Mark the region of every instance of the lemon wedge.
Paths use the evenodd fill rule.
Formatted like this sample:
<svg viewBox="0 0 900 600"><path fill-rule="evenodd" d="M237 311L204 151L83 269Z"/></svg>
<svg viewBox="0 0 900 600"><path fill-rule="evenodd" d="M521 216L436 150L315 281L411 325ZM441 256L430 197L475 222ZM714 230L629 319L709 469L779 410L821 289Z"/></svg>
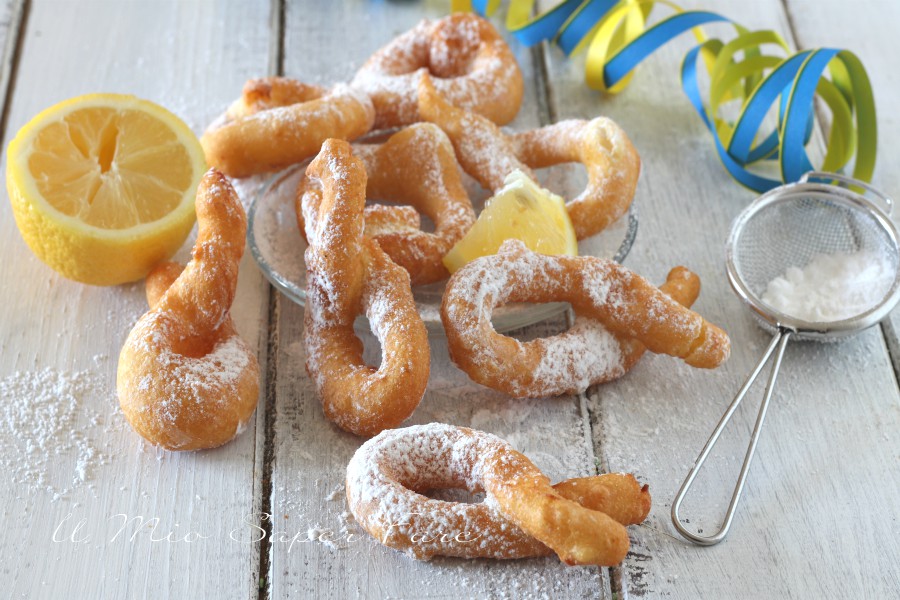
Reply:
<svg viewBox="0 0 900 600"><path fill-rule="evenodd" d="M472 228L443 258L444 264L451 273L478 257L495 254L506 239L519 239L531 250L543 254L576 256L578 252L577 239L563 199L559 196L539 186L519 169L506 176L503 188L490 198Z"/></svg>
<svg viewBox="0 0 900 600"><path fill-rule="evenodd" d="M65 277L93 285L113 285L143 278L154 265L171 257L183 243L194 223L194 194L206 167L202 148L190 128L172 113L154 103L128 95L92 94L66 100L38 114L22 128L8 146L7 187L16 223L26 243L39 258Z"/></svg>

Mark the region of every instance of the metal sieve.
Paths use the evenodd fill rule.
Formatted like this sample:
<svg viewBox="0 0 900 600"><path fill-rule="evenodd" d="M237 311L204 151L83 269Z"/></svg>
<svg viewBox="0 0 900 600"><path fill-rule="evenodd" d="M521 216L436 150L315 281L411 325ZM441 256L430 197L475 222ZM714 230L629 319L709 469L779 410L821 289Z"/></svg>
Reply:
<svg viewBox="0 0 900 600"><path fill-rule="evenodd" d="M727 409L703 448L675 497L671 512L674 527L687 539L701 545L713 545L723 540L730 529L756 447L786 347L790 339L828 341L859 332L879 322L891 311L900 299L900 249L897 231L889 217L893 204L891 199L864 183L848 177L831 173L809 172L797 183L778 187L759 197L735 219L726 246L726 264L729 281L737 295L753 310L763 327L774 332L774 337L760 360ZM791 267L807 265L817 254L873 252L884 258L895 274L890 288L877 304L858 314L837 321L811 322L776 310L761 300L768 283ZM765 366L775 356L763 398L736 485L721 528L712 536L701 536L686 529L679 516L680 507L696 476L742 400Z"/></svg>

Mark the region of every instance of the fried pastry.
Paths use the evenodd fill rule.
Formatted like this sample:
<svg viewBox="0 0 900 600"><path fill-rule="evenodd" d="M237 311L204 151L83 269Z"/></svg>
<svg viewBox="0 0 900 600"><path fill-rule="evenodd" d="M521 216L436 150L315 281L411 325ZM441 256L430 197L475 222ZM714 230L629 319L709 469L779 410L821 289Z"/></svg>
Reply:
<svg viewBox="0 0 900 600"><path fill-rule="evenodd" d="M416 85L425 73L434 77L435 86L453 103L484 116L497 124L506 124L514 118L521 105L524 88L522 75L514 56L503 38L488 21L475 15L458 13L436 21L424 20L411 30L397 37L370 57L354 77L352 85L366 92L371 98L376 111L375 128L399 127L419 121Z"/></svg>
<svg viewBox="0 0 900 600"><path fill-rule="evenodd" d="M342 428L357 435L370 436L397 425L410 416L423 397L429 374L430 356L426 329L413 300L408 273L389 258L375 241L364 235L363 217L366 189L366 171L361 160L353 156L348 142L328 139L308 168L302 207L308 247L305 252L307 279L304 338L307 370L321 399L326 417ZM354 322L360 311L364 313L382 348L382 361L377 369L364 363L362 341L354 334Z"/></svg>
<svg viewBox="0 0 900 600"><path fill-rule="evenodd" d="M532 252L517 240L508 240L496 255L478 258L457 271L448 282L441 308L441 317L447 336L451 359L476 382L518 398L553 396L582 392L592 385L607 382L623 375L646 349L681 358L690 366L712 369L726 360L731 349L727 334L684 306L693 302L699 289L699 280L685 268L673 270L662 291L631 271L612 261L593 257L550 256ZM490 322L493 309L508 302L570 302L576 315L574 326L560 335L523 342L496 332Z"/></svg>
<svg viewBox="0 0 900 600"><path fill-rule="evenodd" d="M437 124L450 137L462 168L485 188L495 192L503 187L506 177L518 168L536 182L537 178L532 170L570 162L581 163L587 169L588 181L586 188L574 198L565 202L578 240L600 232L628 211L634 196L640 172L640 158L623 130L608 118L599 117L590 121L568 120L544 127L515 134L507 134L488 119L455 106L441 95L426 75L419 82L419 112L422 119Z"/></svg>
<svg viewBox="0 0 900 600"><path fill-rule="evenodd" d="M569 565L616 565L623 560L630 546L625 525L643 522L649 512L651 500L646 486L639 485L632 475L614 474L573 479L551 486L548 479L529 459L496 436L467 428L435 423L385 431L367 442L355 454L348 465L346 487L349 507L357 522L382 544L421 559L442 556L509 559L556 554ZM485 501L477 503L446 502L424 496L429 490L461 488L473 493L485 492Z"/></svg>
<svg viewBox="0 0 900 600"><path fill-rule="evenodd" d="M236 193L222 174L211 169L201 180L196 199L198 234L191 261L184 267L174 262L157 266L147 277L146 288L150 311L143 315L129 334L121 351L118 364L117 391L123 413L135 430L152 444L171 450L193 450L220 446L235 437L247 424L258 402L259 368L254 351L236 332L230 316L230 310L236 291L238 268L245 244L246 216Z"/></svg>
<svg viewBox="0 0 900 600"><path fill-rule="evenodd" d="M344 84L339 84L328 90L319 87L268 81L268 89L257 81L245 88L243 98L231 106L224 121L215 123L202 135L201 140L208 164L233 177L244 177L278 170L316 155L324 141L329 138L354 139L371 130L374 118L374 109L367 95Z"/></svg>

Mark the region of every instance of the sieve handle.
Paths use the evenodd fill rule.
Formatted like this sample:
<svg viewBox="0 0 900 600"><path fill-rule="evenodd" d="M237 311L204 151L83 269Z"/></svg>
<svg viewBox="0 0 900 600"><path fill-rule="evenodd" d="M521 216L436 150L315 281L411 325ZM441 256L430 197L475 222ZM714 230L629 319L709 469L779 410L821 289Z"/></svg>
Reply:
<svg viewBox="0 0 900 600"><path fill-rule="evenodd" d="M699 545L710 546L720 542L726 537L731 526L756 448L785 350L792 331L780 327L758 364L737 394L706 443L676 495L671 510L671 518L676 529L687 539ZM713 536L701 536L688 530L682 522L679 513L681 505L693 482L726 426L756 379L774 353L774 362L745 457L733 494L721 527Z"/></svg>
<svg viewBox="0 0 900 600"><path fill-rule="evenodd" d="M884 206L878 206L887 216L891 216L894 203L891 198L879 190L867 183L846 175L827 172L811 171L804 174L798 183L806 183L811 179L816 179L833 181L837 181L848 187L856 186L863 189L882 202Z"/></svg>

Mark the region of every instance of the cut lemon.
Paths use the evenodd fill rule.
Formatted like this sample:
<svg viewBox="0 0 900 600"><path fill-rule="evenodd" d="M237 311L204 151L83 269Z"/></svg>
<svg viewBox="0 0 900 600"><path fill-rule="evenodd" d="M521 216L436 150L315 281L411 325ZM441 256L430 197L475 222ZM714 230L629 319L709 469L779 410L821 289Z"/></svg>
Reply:
<svg viewBox="0 0 900 600"><path fill-rule="evenodd" d="M576 236L563 199L559 196L540 187L520 170L515 170L507 176L503 187L488 202L471 229L443 258L444 264L451 273L478 257L495 254L506 239L519 239L531 250L543 254L576 256L578 252Z"/></svg>
<svg viewBox="0 0 900 600"><path fill-rule="evenodd" d="M26 243L41 260L66 277L93 285L113 285L143 278L154 265L171 257L181 247L195 220L194 193L206 168L202 148L191 129L172 113L154 103L128 95L94 94L69 99L42 112L25 125L9 144L7 156L7 186L16 223Z"/></svg>

